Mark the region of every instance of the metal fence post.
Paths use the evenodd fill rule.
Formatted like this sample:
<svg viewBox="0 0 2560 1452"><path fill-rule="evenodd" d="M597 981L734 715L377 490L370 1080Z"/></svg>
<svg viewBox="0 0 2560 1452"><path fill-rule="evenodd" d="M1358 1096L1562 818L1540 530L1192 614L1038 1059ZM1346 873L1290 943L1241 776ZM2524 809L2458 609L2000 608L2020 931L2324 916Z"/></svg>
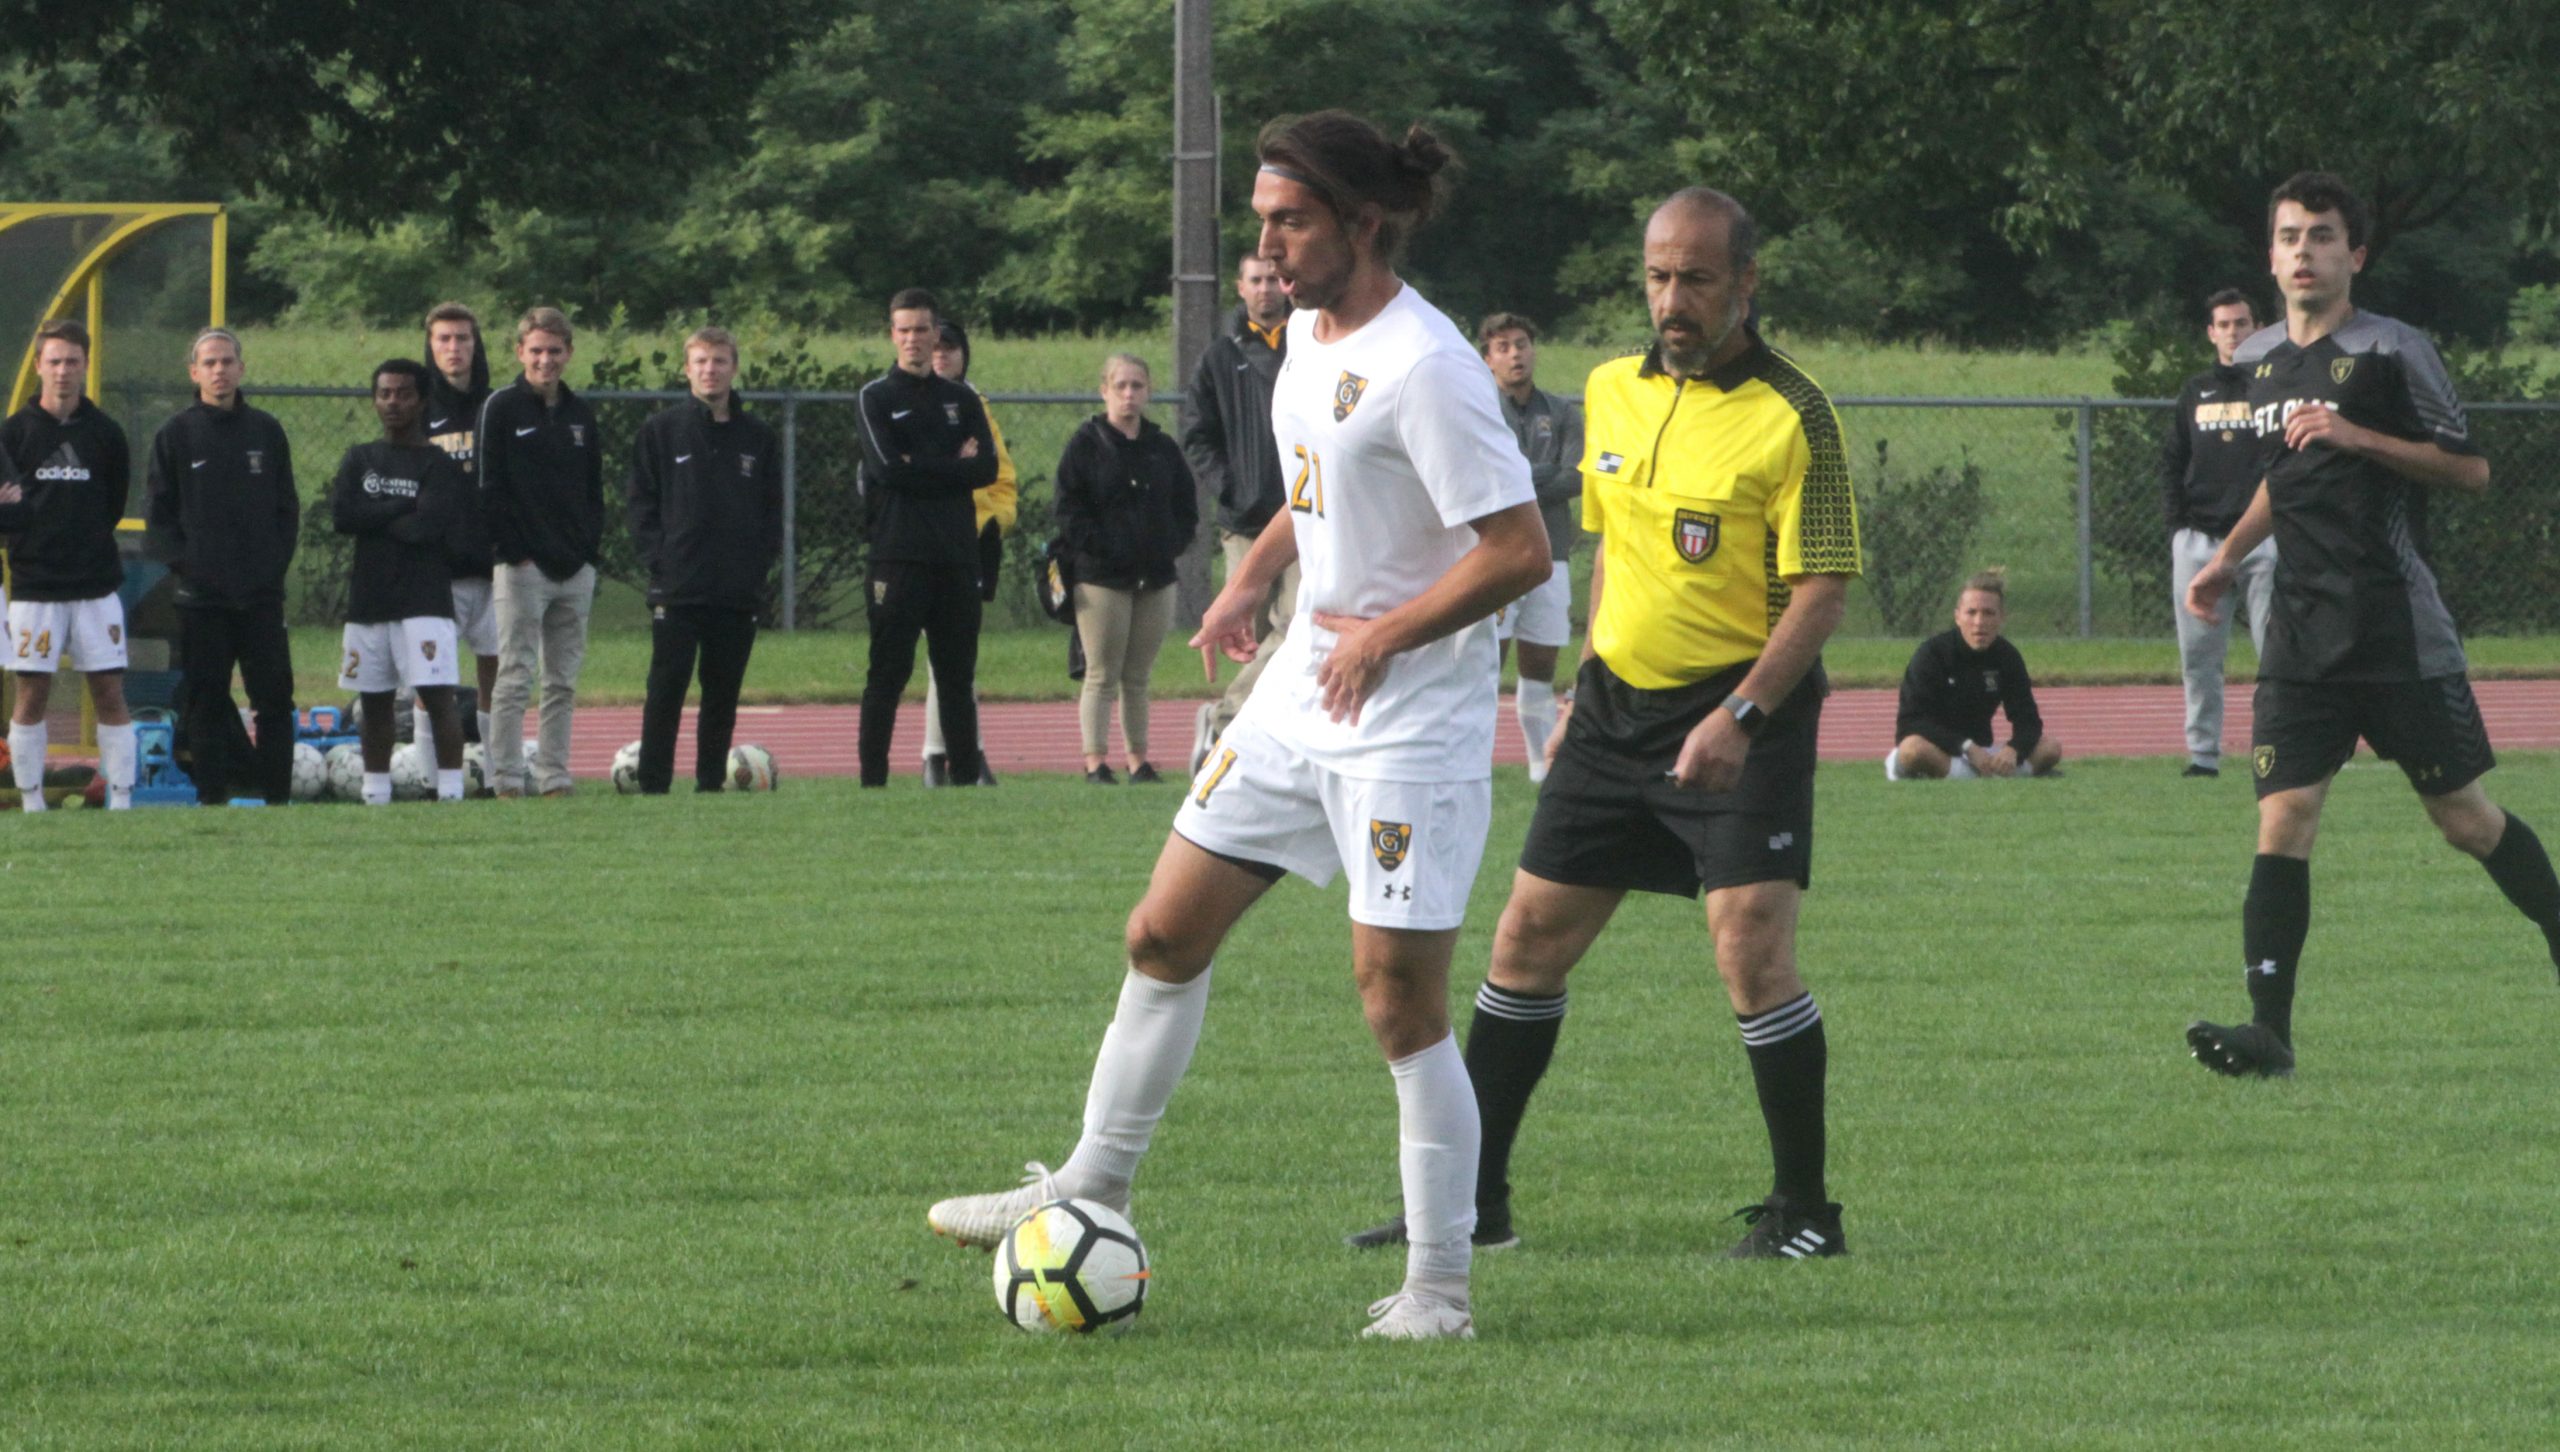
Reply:
<svg viewBox="0 0 2560 1452"><path fill-rule="evenodd" d="M783 518L782 527L780 625L785 632L796 630L797 600L796 535L797 491L796 460L798 396L787 392L783 400L782 459Z"/></svg>
<svg viewBox="0 0 2560 1452"><path fill-rule="evenodd" d="M2093 636L2093 407L2085 397L2076 407L2075 438L2077 481L2078 617L2080 637L2087 638Z"/></svg>

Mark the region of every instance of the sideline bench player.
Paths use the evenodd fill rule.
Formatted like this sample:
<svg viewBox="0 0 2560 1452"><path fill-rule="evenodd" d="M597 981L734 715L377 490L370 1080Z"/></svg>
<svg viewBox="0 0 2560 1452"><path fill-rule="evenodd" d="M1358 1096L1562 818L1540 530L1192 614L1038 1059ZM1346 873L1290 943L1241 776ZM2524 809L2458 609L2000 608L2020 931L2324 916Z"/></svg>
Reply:
<svg viewBox="0 0 2560 1452"><path fill-rule="evenodd" d="M2286 319L2248 338L2234 356L2249 377L2252 427L2266 444L2263 479L2249 508L2187 590L2188 612L2215 620L2242 562L2270 533L2277 542L2275 588L2254 702L2252 761L2259 806L2258 847L2243 908L2244 977L2252 1019L2234 1027L2198 1020L2186 1032L2191 1054L2209 1069L2228 1076L2288 1076L2296 1066L2290 1014L2310 918L2309 862L2330 783L2362 738L2401 768L2448 844L2479 860L2513 905L2540 928L2560 965L2560 882L2536 833L2488 799L2478 781L2495 762L2467 675L2467 659L2424 552L2429 491L2485 492L2490 478L2437 350L2417 329L2352 305L2352 280L2365 261L2366 207L2335 175L2304 171L2275 188L2269 203L2270 267L2286 302Z"/></svg>
<svg viewBox="0 0 2560 1452"><path fill-rule="evenodd" d="M371 379L371 400L382 429L381 439L348 448L332 485L333 527L354 538L340 685L361 694L362 800L370 807L391 802L395 691L410 688L429 723L429 739L419 746L434 751L437 800L460 800L463 789L462 737L456 707L460 652L449 559L469 486L461 467L426 433L424 419L431 378L425 364L394 359L378 366Z"/></svg>
<svg viewBox="0 0 2560 1452"><path fill-rule="evenodd" d="M1198 772L1126 933L1129 971L1092 1075L1081 1141L1051 1182L1041 1169L1017 1191L944 1200L928 1212L932 1227L967 1244L989 1245L1053 1190L1125 1208L1132 1176L1199 1037L1215 950L1254 902L1288 871L1320 884L1349 877L1354 967L1368 1021L1397 1085L1404 1206L1415 1233L1401 1290L1373 1304L1364 1335L1411 1340L1473 1336L1469 1283L1478 1129L1474 1096L1446 1014L1447 971L1488 826L1496 689L1493 612L1550 576L1550 553L1525 463L1503 421L1492 380L1462 333L1393 272L1401 241L1440 207L1449 150L1419 125L1393 144L1366 120L1330 110L1271 122L1258 138L1260 253L1278 265L1294 307L1272 414L1289 500L1230 576L1192 643L1250 659L1260 609L1287 564L1303 568L1296 615L1262 681Z"/></svg>

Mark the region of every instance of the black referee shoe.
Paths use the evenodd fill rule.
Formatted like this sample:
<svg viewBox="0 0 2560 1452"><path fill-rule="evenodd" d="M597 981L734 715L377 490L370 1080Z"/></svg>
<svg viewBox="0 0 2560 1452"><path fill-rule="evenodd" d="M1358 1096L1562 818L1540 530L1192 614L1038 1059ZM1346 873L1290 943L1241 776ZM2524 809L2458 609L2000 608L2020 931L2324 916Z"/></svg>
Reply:
<svg viewBox="0 0 2560 1452"><path fill-rule="evenodd" d="M1731 1217L1743 1219L1751 1229L1726 1255L1732 1259L1804 1259L1843 1255L1848 1253L1840 1221L1842 1206L1834 1201L1800 1208L1784 1196L1773 1194L1763 1202L1742 1208Z"/></svg>
<svg viewBox="0 0 2560 1452"><path fill-rule="evenodd" d="M1479 1206L1477 1224L1470 1236L1474 1249L1489 1250L1515 1247L1521 1242L1512 1225L1507 1199L1488 1206ZM1355 1249L1370 1249L1407 1244L1407 1229L1404 1217L1399 1215L1379 1225L1347 1236L1344 1243Z"/></svg>
<svg viewBox="0 0 2560 1452"><path fill-rule="evenodd" d="M2190 762L2182 772L2182 778L2218 778L2219 773L2217 767Z"/></svg>
<svg viewBox="0 0 2560 1452"><path fill-rule="evenodd" d="M2188 1027L2185 1036L2192 1056L2201 1064L2219 1074L2232 1077L2291 1077L2295 1066L2295 1056L2289 1045L2267 1028L2255 1023L2227 1026L2199 1020Z"/></svg>

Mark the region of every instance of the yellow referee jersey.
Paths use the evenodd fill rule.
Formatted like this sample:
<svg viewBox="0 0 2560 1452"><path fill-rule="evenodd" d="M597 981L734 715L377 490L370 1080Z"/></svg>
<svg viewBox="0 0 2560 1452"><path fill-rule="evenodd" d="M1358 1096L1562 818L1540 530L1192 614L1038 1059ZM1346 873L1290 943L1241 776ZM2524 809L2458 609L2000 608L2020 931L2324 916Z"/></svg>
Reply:
<svg viewBox="0 0 2560 1452"><path fill-rule="evenodd" d="M1583 527L1601 536L1605 575L1599 614L1590 627L1594 649L1620 679L1643 689L1678 688L1760 655L1790 596L1787 581L1811 574L1856 575L1860 569L1857 516L1838 423L1827 396L1797 365L1755 338L1750 350L1708 378L1681 380L1660 370L1654 353L1615 359L1592 371L1586 388Z"/></svg>

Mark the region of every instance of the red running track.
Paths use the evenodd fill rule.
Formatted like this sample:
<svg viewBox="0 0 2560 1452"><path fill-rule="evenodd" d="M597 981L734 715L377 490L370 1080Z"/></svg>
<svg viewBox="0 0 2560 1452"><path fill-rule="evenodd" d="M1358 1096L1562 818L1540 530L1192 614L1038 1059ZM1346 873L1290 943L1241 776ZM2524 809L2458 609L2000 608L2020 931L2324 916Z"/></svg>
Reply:
<svg viewBox="0 0 2560 1452"><path fill-rule="evenodd" d="M2048 686L2037 692L2048 730L2072 756L2171 756L2183 754L2183 697L2177 686ZM791 775L855 775L858 708L846 704L741 708L736 739L765 745ZM986 703L981 714L985 751L998 772L1080 772L1082 762L1074 703ZM2480 681L2474 685L2492 741L2503 750L2560 750L2560 680ZM1837 692L1826 705L1820 750L1824 759L1879 761L1891 745L1896 692L1863 688ZM578 712L571 767L581 779L602 779L617 748L639 735L638 707L586 707ZM1172 699L1155 705L1151 734L1158 763L1174 771L1185 765L1196 702ZM911 703L900 710L892 759L895 775L918 775L923 708ZM2250 689L2240 684L2226 693L2225 752L2236 757L2247 753L2252 718ZM1496 763L1521 764L1524 749L1506 697L1497 734ZM692 749L692 712L688 710L677 753L679 778L688 773Z"/></svg>

